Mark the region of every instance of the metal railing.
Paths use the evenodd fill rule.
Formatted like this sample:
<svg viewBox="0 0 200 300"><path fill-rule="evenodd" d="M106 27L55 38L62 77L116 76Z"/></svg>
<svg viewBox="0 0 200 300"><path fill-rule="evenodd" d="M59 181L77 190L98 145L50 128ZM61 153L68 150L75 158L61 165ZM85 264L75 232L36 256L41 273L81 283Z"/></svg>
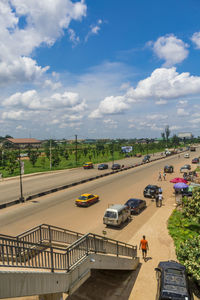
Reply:
<svg viewBox="0 0 200 300"><path fill-rule="evenodd" d="M78 239L83 236L83 234L73 231L54 226L46 224L42 224L29 230L24 232L16 237L20 240L21 240L29 242L37 243L41 241L46 241L50 243L55 242L63 243L69 245L76 241Z"/></svg>
<svg viewBox="0 0 200 300"><path fill-rule="evenodd" d="M98 235L89 233L85 235L79 234L80 238L76 234L76 239L70 246L66 246L69 240L68 235L71 239L71 234L75 239L75 232L52 226L43 224L28 231L16 237L12 237L0 235L0 267L9 267L28 268L45 269L53 271L55 270L68 272L69 271L91 253L99 253L107 255L122 256L129 258L136 258L137 254L137 246L134 246ZM35 239L37 242L28 241L25 239ZM57 246L53 245L55 241L61 243Z"/></svg>

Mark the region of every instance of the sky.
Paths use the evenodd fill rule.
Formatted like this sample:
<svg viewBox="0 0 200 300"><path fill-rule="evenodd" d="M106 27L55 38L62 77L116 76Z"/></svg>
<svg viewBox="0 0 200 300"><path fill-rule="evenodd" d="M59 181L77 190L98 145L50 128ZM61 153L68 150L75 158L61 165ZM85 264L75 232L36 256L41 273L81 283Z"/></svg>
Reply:
<svg viewBox="0 0 200 300"><path fill-rule="evenodd" d="M170 0L166 1L154 0L42 0L0 0L0 136L10 135L16 138L59 139L73 139L76 134L78 139L91 138L159 138L168 124L172 135L182 132L191 132L195 136L199 136L200 112L200 0Z"/></svg>

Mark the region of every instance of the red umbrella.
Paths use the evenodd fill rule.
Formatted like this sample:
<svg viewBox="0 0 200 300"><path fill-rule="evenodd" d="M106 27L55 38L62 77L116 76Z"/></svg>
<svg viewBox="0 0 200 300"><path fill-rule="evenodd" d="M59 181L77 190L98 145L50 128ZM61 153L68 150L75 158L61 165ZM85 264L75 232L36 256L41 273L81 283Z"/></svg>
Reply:
<svg viewBox="0 0 200 300"><path fill-rule="evenodd" d="M184 183L188 183L186 182L188 181L183 178L175 178L169 181L172 183L177 183L181 182Z"/></svg>

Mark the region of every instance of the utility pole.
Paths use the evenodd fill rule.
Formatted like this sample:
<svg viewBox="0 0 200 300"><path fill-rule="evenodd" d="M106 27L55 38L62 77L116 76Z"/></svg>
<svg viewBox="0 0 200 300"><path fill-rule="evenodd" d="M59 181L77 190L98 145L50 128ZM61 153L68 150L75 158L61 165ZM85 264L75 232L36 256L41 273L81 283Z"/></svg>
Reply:
<svg viewBox="0 0 200 300"><path fill-rule="evenodd" d="M112 162L114 165L114 143L112 143Z"/></svg>
<svg viewBox="0 0 200 300"><path fill-rule="evenodd" d="M77 135L75 135L75 156L76 166L77 164Z"/></svg>
<svg viewBox="0 0 200 300"><path fill-rule="evenodd" d="M20 178L20 199L19 197L20 202L24 202L23 192L22 183L22 170L21 166L22 168L21 164L21 160L20 147L19 150L19 164Z"/></svg>
<svg viewBox="0 0 200 300"><path fill-rule="evenodd" d="M52 141L50 138L50 171L52 168Z"/></svg>

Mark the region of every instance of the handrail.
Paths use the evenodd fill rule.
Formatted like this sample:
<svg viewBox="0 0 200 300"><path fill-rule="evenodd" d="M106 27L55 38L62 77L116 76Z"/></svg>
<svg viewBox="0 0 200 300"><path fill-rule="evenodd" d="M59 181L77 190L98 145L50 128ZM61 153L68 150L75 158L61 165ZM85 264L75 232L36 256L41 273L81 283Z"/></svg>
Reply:
<svg viewBox="0 0 200 300"><path fill-rule="evenodd" d="M91 233L88 233L84 235L79 233L52 226L46 224L42 224L27 231L16 237L12 237L3 235L0 235L0 266L9 267L18 267L46 269L50 269L53 273L55 270L64 271L68 271L83 259L91 253L98 253L117 256L122 256L132 258L136 258L137 254L137 247L129 244L95 234ZM61 238L60 243L60 247L54 244L58 238ZM71 239L72 241L70 245L66 247L65 246ZM35 241L31 241L32 237L34 237ZM28 240L23 238L28 236ZM65 234L63 239L63 233ZM63 247L62 243L64 243L64 247Z"/></svg>

